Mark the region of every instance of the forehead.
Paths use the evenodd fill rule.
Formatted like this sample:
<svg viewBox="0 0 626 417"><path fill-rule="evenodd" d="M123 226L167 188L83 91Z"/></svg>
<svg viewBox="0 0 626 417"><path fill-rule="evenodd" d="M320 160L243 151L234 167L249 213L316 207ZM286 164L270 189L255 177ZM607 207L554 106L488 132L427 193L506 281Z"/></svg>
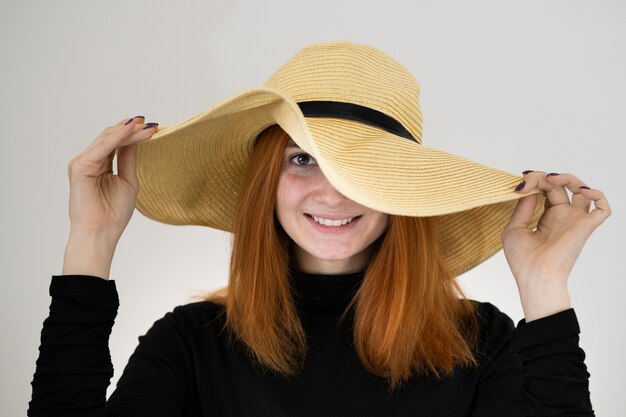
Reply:
<svg viewBox="0 0 626 417"><path fill-rule="evenodd" d="M289 139L289 140L285 146L285 149L295 148L299 148L299 145L294 142L293 139Z"/></svg>

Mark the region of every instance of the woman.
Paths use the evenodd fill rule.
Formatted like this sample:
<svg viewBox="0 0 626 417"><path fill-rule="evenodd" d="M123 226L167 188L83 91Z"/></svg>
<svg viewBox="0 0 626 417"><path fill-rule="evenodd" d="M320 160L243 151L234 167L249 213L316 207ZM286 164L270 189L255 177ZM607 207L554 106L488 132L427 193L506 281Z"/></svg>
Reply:
<svg viewBox="0 0 626 417"><path fill-rule="evenodd" d="M611 213L605 196L572 175L529 171L521 178L422 145L418 84L404 67L374 48L344 42L305 47L271 77L264 87L248 90L177 126L159 129L138 116L109 127L69 165L71 230L61 276L53 276L51 313L44 323L41 351L34 379L29 415L273 415L446 415L501 416L559 414L592 415L583 351L578 346L578 324L567 293L567 278L587 238ZM205 300L175 308L143 335L111 398L104 400L112 372L107 343L118 305L114 281L107 281L114 249L136 205L147 217L173 224L200 224L234 232L228 288L205 296ZM515 329L511 320L492 305L465 299L453 278L488 258L502 247L516 280L525 316ZM110 162L117 153L119 175L113 175Z"/></svg>

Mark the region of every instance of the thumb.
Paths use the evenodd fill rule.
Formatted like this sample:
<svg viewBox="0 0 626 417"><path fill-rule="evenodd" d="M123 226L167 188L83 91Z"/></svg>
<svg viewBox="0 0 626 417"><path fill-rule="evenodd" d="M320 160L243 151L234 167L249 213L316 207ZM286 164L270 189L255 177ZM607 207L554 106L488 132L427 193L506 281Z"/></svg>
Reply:
<svg viewBox="0 0 626 417"><path fill-rule="evenodd" d="M136 190L138 187L138 182L136 172L136 161L137 145L134 144L118 148L117 153L117 158L118 176L128 182Z"/></svg>
<svg viewBox="0 0 626 417"><path fill-rule="evenodd" d="M508 230L523 229L528 229L531 220L537 203L537 194L531 194L518 200L517 204L513 213L502 234L506 234Z"/></svg>

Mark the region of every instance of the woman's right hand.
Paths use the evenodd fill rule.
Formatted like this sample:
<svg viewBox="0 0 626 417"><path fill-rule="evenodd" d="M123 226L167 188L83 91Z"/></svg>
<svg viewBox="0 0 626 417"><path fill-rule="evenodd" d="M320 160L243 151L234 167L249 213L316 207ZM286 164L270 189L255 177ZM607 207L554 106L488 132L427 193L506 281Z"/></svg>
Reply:
<svg viewBox="0 0 626 417"><path fill-rule="evenodd" d="M137 144L150 138L156 131L157 123L144 124L143 116L138 116L131 119L125 119L113 126L105 128L86 149L69 162L68 171L70 186L69 210L71 227L63 265L63 275L90 275L108 279L111 264L115 248L134 211L138 189L136 173L136 158ZM117 176L113 172L113 158L117 153Z"/></svg>

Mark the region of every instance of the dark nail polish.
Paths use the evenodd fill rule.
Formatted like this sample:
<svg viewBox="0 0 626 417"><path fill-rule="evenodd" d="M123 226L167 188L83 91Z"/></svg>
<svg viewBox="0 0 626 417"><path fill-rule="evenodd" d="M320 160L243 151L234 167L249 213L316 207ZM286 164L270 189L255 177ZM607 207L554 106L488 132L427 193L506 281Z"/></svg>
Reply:
<svg viewBox="0 0 626 417"><path fill-rule="evenodd" d="M549 177L550 176L556 176L561 174L557 173L550 173L546 175Z"/></svg>
<svg viewBox="0 0 626 417"><path fill-rule="evenodd" d="M158 126L158 123L148 123L141 129L145 130L146 129L153 128Z"/></svg>
<svg viewBox="0 0 626 417"><path fill-rule="evenodd" d="M578 188L585 189L590 189L590 187L586 186L581 186Z"/></svg>
<svg viewBox="0 0 626 417"><path fill-rule="evenodd" d="M134 119L135 118L132 118L128 120L125 124L125 126L131 123Z"/></svg>
<svg viewBox="0 0 626 417"><path fill-rule="evenodd" d="M525 181L522 181L515 189L515 191L519 191L524 188L525 184Z"/></svg>
<svg viewBox="0 0 626 417"><path fill-rule="evenodd" d="M145 117L143 116L135 116L134 119L141 118L141 119L145 119Z"/></svg>
<svg viewBox="0 0 626 417"><path fill-rule="evenodd" d="M525 175L529 173L534 172L533 170L526 170L525 172L524 170L522 174Z"/></svg>

